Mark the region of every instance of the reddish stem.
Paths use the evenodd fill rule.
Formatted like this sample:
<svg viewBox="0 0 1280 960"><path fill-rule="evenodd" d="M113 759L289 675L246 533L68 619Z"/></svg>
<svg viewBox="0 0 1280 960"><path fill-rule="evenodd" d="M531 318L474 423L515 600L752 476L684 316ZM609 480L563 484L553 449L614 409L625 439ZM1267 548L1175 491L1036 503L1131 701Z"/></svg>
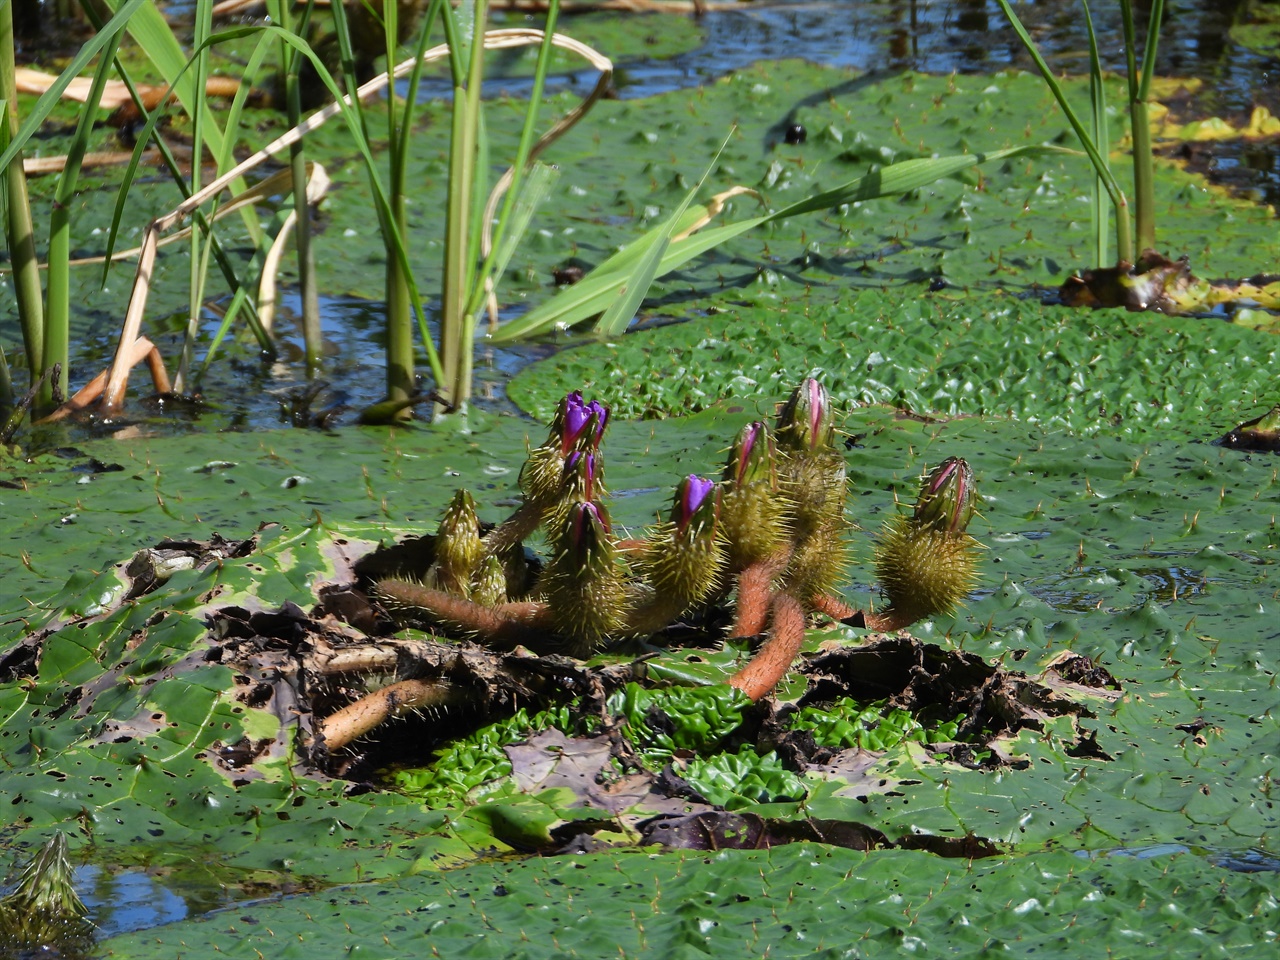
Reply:
<svg viewBox="0 0 1280 960"><path fill-rule="evenodd" d="M805 635L805 613L800 603L789 594L779 593L772 603L772 624L768 639L751 661L729 679L729 684L741 690L753 701L757 701L771 692L785 675L798 653Z"/></svg>
<svg viewBox="0 0 1280 960"><path fill-rule="evenodd" d="M504 603L490 608L460 597L407 581L391 578L379 581L374 588L376 595L388 603L391 608L409 608L433 620L477 634L485 643L498 649L509 649L520 644L543 647L552 627L550 611L545 604L529 601Z"/></svg>
<svg viewBox="0 0 1280 960"><path fill-rule="evenodd" d="M785 567L789 559L789 552L749 565L738 574L736 611L732 637L754 636L764 631L769 614L773 582Z"/></svg>

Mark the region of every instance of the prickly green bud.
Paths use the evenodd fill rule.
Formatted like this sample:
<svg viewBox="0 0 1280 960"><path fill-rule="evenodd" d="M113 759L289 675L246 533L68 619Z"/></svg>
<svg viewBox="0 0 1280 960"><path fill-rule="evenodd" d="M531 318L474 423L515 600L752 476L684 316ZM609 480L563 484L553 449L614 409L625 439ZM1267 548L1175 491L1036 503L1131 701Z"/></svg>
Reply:
<svg viewBox="0 0 1280 960"><path fill-rule="evenodd" d="M889 612L905 624L950 610L964 598L976 582L979 543L965 532L977 504L972 470L964 460L950 457L924 477L920 496L911 517L899 514L890 517L881 533L876 552L876 571L883 590L890 600Z"/></svg>
<svg viewBox="0 0 1280 960"><path fill-rule="evenodd" d="M486 555L474 576L471 588L471 599L482 606L493 607L507 601L507 575L501 560L493 555Z"/></svg>
<svg viewBox="0 0 1280 960"><path fill-rule="evenodd" d="M565 652L581 657L588 656L608 637L617 635L622 631L627 603L626 589L610 532L611 528L607 509L590 501L571 504L557 526L554 540L555 552L539 584L543 599L554 616L556 633L566 642Z"/></svg>
<svg viewBox="0 0 1280 960"><path fill-rule="evenodd" d="M729 571L735 573L778 553L786 542L786 526L783 520L784 504L778 495L780 489L776 449L771 431L765 423L757 421L745 426L736 439L725 468L719 516L720 528L726 547Z"/></svg>
<svg viewBox="0 0 1280 960"><path fill-rule="evenodd" d="M607 509L588 500L571 506L566 519L566 550L575 567L581 568L590 565L610 541L611 524Z"/></svg>
<svg viewBox="0 0 1280 960"><path fill-rule="evenodd" d="M834 438L834 416L827 390L815 379L807 378L792 393L779 413L776 430L780 442L790 450L813 451L830 447Z"/></svg>
<svg viewBox="0 0 1280 960"><path fill-rule="evenodd" d="M761 482L767 483L770 489L775 488L777 479L775 461L776 455L773 438L766 424L761 421L754 421L743 428L736 439L724 472L724 480L735 489L740 489L750 484Z"/></svg>
<svg viewBox="0 0 1280 960"><path fill-rule="evenodd" d="M975 491L972 468L962 459L953 457L943 461L924 478L920 494L914 509L913 520L916 525L929 527L937 532L952 536L963 534L975 510Z"/></svg>
<svg viewBox="0 0 1280 960"><path fill-rule="evenodd" d="M471 580L484 552L474 500L466 489L458 489L446 510L438 529L435 542L435 581L439 590L465 597L469 595Z"/></svg>
<svg viewBox="0 0 1280 960"><path fill-rule="evenodd" d="M0 901L0 947L6 956L36 956L51 951L53 955L80 956L89 954L91 928L84 918L86 910L73 885L73 869L68 859L65 836L57 832L38 852L24 870L16 888Z"/></svg>

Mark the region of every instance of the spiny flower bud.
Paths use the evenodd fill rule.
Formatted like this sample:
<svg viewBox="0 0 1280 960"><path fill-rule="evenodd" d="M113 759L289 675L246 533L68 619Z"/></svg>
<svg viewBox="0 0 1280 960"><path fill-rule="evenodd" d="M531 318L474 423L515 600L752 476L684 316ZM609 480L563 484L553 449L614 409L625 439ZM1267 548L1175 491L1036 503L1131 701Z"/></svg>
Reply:
<svg viewBox="0 0 1280 960"><path fill-rule="evenodd" d="M834 417L828 393L823 385L813 378L807 378L792 393L779 413L776 428L780 443L785 444L789 449L813 451L830 446L834 438Z"/></svg>
<svg viewBox="0 0 1280 960"><path fill-rule="evenodd" d="M887 519L876 549L876 571L882 587L890 602L887 614L901 626L950 610L970 592L977 578L978 542L965 532L975 509L975 492L972 470L963 459L949 457L923 478L921 493L912 515L896 514Z"/></svg>
<svg viewBox="0 0 1280 960"><path fill-rule="evenodd" d="M715 482L691 474L682 480L677 487L671 520L675 525L682 535L692 524L697 532L714 529L719 497L717 491Z"/></svg>
<svg viewBox="0 0 1280 960"><path fill-rule="evenodd" d="M474 500L466 489L458 489L443 516L436 535L434 577L439 589L460 596L468 596L472 576L479 563L483 550Z"/></svg>
<svg viewBox="0 0 1280 960"><path fill-rule="evenodd" d="M572 391L562 400L553 419L547 445L551 447L558 446L562 455L567 455L573 449L593 450L598 446L608 420L609 415L608 408L596 401L585 403L581 391Z"/></svg>
<svg viewBox="0 0 1280 960"><path fill-rule="evenodd" d="M566 521L568 536L566 546L570 556L578 566L586 566L597 556L602 548L608 543L611 530L610 518L605 506L588 501L574 504L570 508Z"/></svg>
<svg viewBox="0 0 1280 960"><path fill-rule="evenodd" d="M565 462L561 486L561 497L567 501L579 500L592 501L603 491L600 487L602 479L602 464L594 453L575 451L568 455Z"/></svg>
<svg viewBox="0 0 1280 960"><path fill-rule="evenodd" d="M953 457L943 461L924 478L920 494L914 509L914 524L951 536L956 536L964 533L976 507L973 471L965 460Z"/></svg>
<svg viewBox="0 0 1280 960"><path fill-rule="evenodd" d="M724 472L724 480L736 490L759 481L766 482L771 489L776 487L776 474L774 440L766 424L761 421L754 421L743 428L736 439Z"/></svg>
<svg viewBox="0 0 1280 960"><path fill-rule="evenodd" d="M487 607L493 607L507 601L506 585L507 579L502 561L494 555L488 555L483 560L474 576L471 588L471 598L474 602Z"/></svg>

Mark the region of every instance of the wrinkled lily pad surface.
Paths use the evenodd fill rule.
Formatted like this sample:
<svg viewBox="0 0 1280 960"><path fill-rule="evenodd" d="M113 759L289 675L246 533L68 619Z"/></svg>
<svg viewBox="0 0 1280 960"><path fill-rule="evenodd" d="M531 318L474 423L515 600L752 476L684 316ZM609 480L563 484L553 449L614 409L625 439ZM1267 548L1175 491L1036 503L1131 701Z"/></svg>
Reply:
<svg viewBox="0 0 1280 960"><path fill-rule="evenodd" d="M633 722L631 745L659 766L671 760L702 797L742 818L667 822L690 845L832 828L894 845L868 851L802 841L760 850L635 851L641 814L717 813L709 804L640 790L617 809L583 785L610 763L603 735L570 727L567 713L507 719L417 717L397 727L421 736L418 762L354 782L317 774L289 733L296 718L246 663L218 660L213 613L228 607L276 619L282 633L358 555L406 534L429 533L456 486L468 486L487 521L510 512L524 450L545 428L517 416L478 416L469 435L427 428L93 442L3 461L0 620L0 794L11 800L0 843L11 861L60 828L85 859L178 877L195 862L231 891L304 893L102 942L111 957L401 955L626 956L1030 953L1186 956L1269 956L1275 947L1279 811L1273 797L1280 737L1276 650L1277 460L1210 442L1275 406L1274 335L1215 320L1061 310L1015 295L1081 265L1087 243L1087 166L1069 156L992 168L909 196L770 227L660 282L644 315L686 321L572 349L529 369L510 395L540 419L565 390L582 387L615 407L607 444L614 521L633 530L652 520L680 475L716 472L732 435L807 373L821 375L844 412L856 560L847 594L854 606L876 599L870 563L873 536L926 467L955 455L972 463L983 502L971 530L987 546L981 582L962 611L915 627L920 639L1038 679L1065 651L1091 659L1117 681L1071 691L1085 711L950 749L876 725L848 731L807 714L804 728L856 754L803 775L728 739L747 713L722 697L658 704L689 722L670 734L638 692L611 707ZM1062 120L1030 76L865 76L788 61L650 100L609 102L556 148L565 176L508 278L509 300L545 298L550 267L572 256L592 264L671 212L733 120L740 124L712 179L755 186L775 205L892 159L1062 139ZM1273 212L1228 199L1171 165L1160 166L1161 241L1205 276L1254 274L1280 251ZM338 293L380 295L366 198L337 128L316 137L340 161L319 254ZM217 533L230 544L135 597L128 559L167 538L213 544ZM671 650L649 664L649 679L711 685L742 662L744 648ZM418 209L439 209L444 143L425 138L413 162ZM867 636L839 626L811 633L805 651L830 658ZM432 288L440 224L421 217L413 243L425 252L422 285ZM581 835L613 852L514 860ZM119 312L106 296L85 321L103 338ZM183 252L167 254L159 278L186 276ZM810 132L804 147L781 143L793 121ZM809 681L798 671L779 695L799 699ZM952 716L902 720L936 732ZM110 198L89 193L85 210L102 212ZM499 142L517 128L499 118L491 132ZM727 217L755 212L742 196Z"/></svg>
<svg viewBox="0 0 1280 960"><path fill-rule="evenodd" d="M1275 758L1277 691L1267 623L1276 535L1268 516L1277 496L1273 459L1184 440L1080 438L1011 420L975 418L928 424L875 407L853 413L844 426L858 441L848 454L861 560L895 493L907 498L923 465L952 454L973 463L984 500L974 532L990 546L982 587L957 617L922 625L921 636L1033 672L1064 648L1101 661L1125 687L1123 697L1089 701L1096 718L1077 721L1097 742L1085 750L1061 720L1021 733L1005 747L1018 767L995 774L942 762L909 745L888 752L877 768L895 784L888 793L813 784L802 807L786 801L747 807L763 814L869 822L891 838L922 834L988 837L1010 853L1056 847L1096 851L1172 842L1200 851L1169 861L1194 872L1205 855L1246 857L1251 849L1271 850L1277 817L1269 796ZM86 486L71 469L32 475L25 491L5 490L35 515L48 499L79 498L79 518L61 526L56 509L45 511L56 530L125 529L136 498L164 499L168 516L150 508L151 529L174 534L274 518L253 554L174 576L166 587L82 626L72 623L48 635L38 672L6 683L2 783L32 838L70 821L109 860L141 846L161 860L214 850L229 869L332 882L391 876L469 860L508 846L494 836L583 816L570 794L510 794L477 807L440 810L394 794L348 795L344 784L299 776L288 755L269 755L240 770L226 745L276 736L279 719L253 707L228 666L205 663L204 613L213 605L309 604L313 588L334 571L334 543L429 528L455 483L468 483L492 517L511 494L528 424L500 418L467 440L423 430L313 438L300 433L225 437L216 469L177 442L92 447L148 468L100 473ZM734 405L677 421L614 423L609 440L616 517L637 526L653 515L670 475L705 468L721 440L753 413ZM121 576L109 567L100 575L87 568L62 592L45 589L42 622L89 613ZM67 551L46 547L30 556L37 570ZM866 600L871 586L863 564L851 599ZM223 488L251 486L254 497L226 499ZM1155 883L1163 868L1124 864ZM326 489L326 520L307 519ZM1065 859L1081 870L1111 869Z"/></svg>

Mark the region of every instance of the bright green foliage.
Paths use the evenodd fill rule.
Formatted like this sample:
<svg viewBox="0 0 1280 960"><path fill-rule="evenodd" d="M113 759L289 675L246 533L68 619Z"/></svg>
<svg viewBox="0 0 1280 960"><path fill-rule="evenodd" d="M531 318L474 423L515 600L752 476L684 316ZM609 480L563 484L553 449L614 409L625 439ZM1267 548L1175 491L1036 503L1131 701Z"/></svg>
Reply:
<svg viewBox="0 0 1280 960"><path fill-rule="evenodd" d="M771 955L1048 953L1095 958L1103 941L1119 956L1269 956L1274 950L1276 876L1226 873L1212 857L1276 852L1277 691L1273 628L1280 500L1274 457L1223 450L1204 442L1274 405L1274 339L1213 321L1059 310L995 293L1003 282L1057 282L1085 246L1082 161L1057 158L985 171L983 185L951 181L893 203L832 211L743 239L655 289L686 323L566 352L519 378L511 393L541 417L566 389L586 388L625 417L699 413L675 421L613 423L608 447L615 522L637 528L654 518L676 476L717 471L730 438L807 373L820 373L844 419L857 559L849 601L873 601L872 531L944 456L967 458L983 495L971 531L988 546L982 583L957 614L916 625L916 634L1035 674L1063 649L1100 660L1124 685L1119 699L1085 698L1095 750L1077 748L1078 728L1058 719L999 743L1016 765L993 773L940 762L919 745L951 734L851 705L823 719L800 713L821 742L887 750L862 778L799 778L751 749L715 754L744 714L718 683L749 656L744 648L677 650L646 663L649 679L704 689L627 690L616 707L649 762L690 751L680 773L706 798L744 811L865 822L891 837L981 835L1005 845L1006 859L967 863L899 850L862 854L812 847L691 855L617 855L437 868L554 844L563 826L615 820L560 786L521 793L506 746L546 724L568 730L568 716L513 717L442 748L433 768L397 774L404 791L347 796L346 784L310 779L283 743L238 769L221 761L225 745L276 740L279 718L240 702L237 669L210 661L205 615L219 605L309 607L316 587L375 541L431 530L454 488L469 486L486 521L509 513L527 438L539 443L544 429L513 417L475 418L468 436L419 431L220 435L214 462L206 438L91 444L5 461L1 650L7 656L30 630L51 628L37 672L0 683L0 793L11 799L12 842L27 844L72 827L72 846L105 863L212 864L221 882L271 884L404 878L255 906L108 942L111 957L173 957L183 942L234 956L322 956L348 947L389 956L504 952L516 955ZM1033 78L905 77L840 86L842 73L784 63L644 104L603 102L598 127L566 138L558 162L590 156L600 178L581 195L564 188L514 272L534 300L547 266L570 253L603 260L623 233L657 224L689 189L680 172L644 156L703 157L720 115L744 124L720 163L725 179L760 183L775 206L894 158L1054 138L1060 128ZM1162 235L1204 274L1249 273L1277 258L1274 219L1206 194L1200 181L1162 170ZM125 580L114 564L163 537L249 537L267 522L252 556L177 575L156 593L121 604ZM344 230L368 231L368 199L344 179L320 256L335 284L377 294L368 256ZM765 149L771 125L803 95L830 84L833 95L800 106L808 145ZM438 209L440 156L413 158L420 209ZM938 278L982 293L924 295L920 286L879 287ZM812 635L808 644L860 641L863 632L844 628ZM926 414L972 416L922 423L882 404ZM439 228L422 219L411 244L431 244ZM645 720L652 706L676 722L666 733ZM792 676L780 696L798 698L806 681ZM1147 845L1174 844L1193 852L1171 857ZM340 139L322 130L317 143L339 153Z"/></svg>
<svg viewBox="0 0 1280 960"><path fill-rule="evenodd" d="M710 757L690 759L681 775L709 802L729 810L739 810L755 804L803 800L809 791L806 784L772 755L762 755L750 746L742 746L737 753L723 752Z"/></svg>
<svg viewBox="0 0 1280 960"><path fill-rule="evenodd" d="M890 749L906 741L925 743L939 743L955 740L959 719L943 723L927 729L907 711L900 708L887 709L884 701L862 705L846 698L827 708L804 707L790 722L791 729L810 730L819 745L837 748L856 748L878 751Z"/></svg>
<svg viewBox="0 0 1280 960"><path fill-rule="evenodd" d="M694 89L637 101L603 101L546 155L565 170L590 170L590 178L563 177L536 216L507 273L508 303L537 303L551 296L550 269L572 257L594 264L665 219L679 204L734 122L739 125L705 191L740 183L759 188L775 209L866 172L873 164L1070 139L1065 123L1038 78L1022 74L947 78L908 74L873 80L796 61L756 67ZM998 165L915 192L897 201L879 201L778 222L726 245L653 286L650 303L661 302L660 315L688 316L692 311L737 311L742 300L759 302L767 319L792 326L786 301L830 302L848 289L933 281L984 292L1033 283L1056 285L1087 258L1089 166L1083 157L1041 156ZM1162 243L1168 251L1189 254L1197 276L1252 276L1280 257L1280 243L1267 210L1227 198L1162 161L1155 184ZM324 265L324 295L383 298L382 245L369 213L374 202L357 164L348 163L351 140L335 122L307 137L307 150L335 179L326 207L327 228L315 238L316 261ZM438 251L442 221L423 212L443 209L446 156L440 140L422 136L413 140L406 181L415 185L409 213L409 249ZM72 273L72 300L95 305L76 319L72 343L110 336L123 310L133 267L114 267L106 293L98 292L98 270ZM186 306L187 253L172 247L158 261L148 332L180 330L186 321L165 318ZM83 177L77 221L109 223L117 173L108 170ZM488 128L494 156L509 155L518 136L521 112L495 111ZM160 185L130 201L137 225L177 204L177 193ZM791 114L811 132L804 146L777 144L778 120ZM246 110L246 122L267 137L283 132L281 115ZM429 253L415 264L421 291L439 286L438 258ZM747 196L729 200L723 223L764 212ZM423 104L423 124L446 128L445 107ZM549 97L544 116L567 110L577 95ZM1069 94L1083 101L1083 84L1068 82ZM33 190L52 189L52 181L36 180ZM703 386L703 404L720 395ZM1118 118L1111 134L1117 143L1123 129ZM56 139L45 146L52 153L63 149ZM914 302L918 288L901 297Z"/></svg>
<svg viewBox="0 0 1280 960"><path fill-rule="evenodd" d="M580 386L611 405L618 416L647 418L688 414L730 397L765 410L802 374L820 376L839 410L862 404L887 404L920 414L1011 416L1051 431L1147 438L1219 435L1250 415L1272 389L1278 344L1273 336L1202 320L1108 310L1089 314L1011 297L961 298L896 291L843 293L832 304L803 292L784 300L767 291L735 292L735 305L710 316L695 316L679 326L639 332L618 340L565 351L515 378L509 391L517 401L543 416L565 388Z"/></svg>
<svg viewBox="0 0 1280 960"><path fill-rule="evenodd" d="M742 692L723 683L710 686L647 689L632 682L609 699L608 708L612 714L626 718L628 725L626 732L646 762L657 767L668 762L676 751L702 752L713 749L740 725L750 701ZM655 729L648 719L650 711L655 711L664 721L661 728Z"/></svg>
<svg viewBox="0 0 1280 960"><path fill-rule="evenodd" d="M479 799L490 791L476 788L507 779L512 772L512 763L503 748L526 739L534 733L550 727L571 731L574 725L567 708L537 712L532 718L523 707L504 720L482 727L469 737L459 739L436 751L430 767L397 769L389 779L390 786L432 808L454 806Z"/></svg>

